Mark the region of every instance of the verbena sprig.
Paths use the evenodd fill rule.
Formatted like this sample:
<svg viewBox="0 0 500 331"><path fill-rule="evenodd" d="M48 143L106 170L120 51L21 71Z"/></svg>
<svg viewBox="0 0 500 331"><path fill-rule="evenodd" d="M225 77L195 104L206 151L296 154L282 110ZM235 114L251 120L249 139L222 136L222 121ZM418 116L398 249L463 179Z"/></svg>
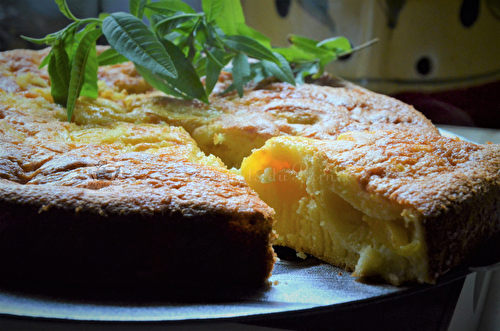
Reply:
<svg viewBox="0 0 500 331"><path fill-rule="evenodd" d="M102 14L97 18L79 19L71 13L65 0L55 0L61 12L73 22L63 29L40 39L24 38L34 43L51 45L51 51L39 67L47 65L51 83L51 93L55 102L67 108L68 121L71 121L76 101L79 96L94 98L98 97L97 78L97 66L115 64L127 61L133 62L138 72L153 87L170 95L185 99L197 99L208 104L208 97L217 82L220 72L231 62L233 81L224 93L235 90L242 96L244 85L252 80L257 82L272 75L279 80L292 84L302 83L305 76L312 75L318 77L324 73L325 64L353 51L347 38L339 37L318 41L296 35L290 36L291 46L286 48L273 48L269 38L246 25L240 0L202 0L202 12L198 13L182 0L161 0L155 3L148 0L129 0L130 13L119 12L110 14ZM98 55L96 51L96 41L104 34L111 48ZM200 81L205 75L205 85ZM144 16L150 24L144 23Z"/></svg>

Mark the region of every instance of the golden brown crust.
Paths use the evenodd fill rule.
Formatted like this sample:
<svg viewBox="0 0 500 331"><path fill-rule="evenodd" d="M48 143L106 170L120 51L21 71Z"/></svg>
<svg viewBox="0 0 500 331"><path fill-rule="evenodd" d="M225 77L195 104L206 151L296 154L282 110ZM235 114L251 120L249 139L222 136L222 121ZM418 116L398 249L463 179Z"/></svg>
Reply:
<svg viewBox="0 0 500 331"><path fill-rule="evenodd" d="M211 100L215 105L224 109L224 113L232 113L238 115L238 122L247 116L250 120L246 123L254 123L254 131L261 132L274 136L281 135L292 135L323 139L334 139L338 134L349 131L376 130L380 129L391 130L409 130L417 132L438 134L437 130L429 120L411 106L388 96L375 93L350 83L343 82L343 86L321 86L313 84L306 84L296 87L289 84L269 81L258 85L249 85L242 98L236 97L234 93L217 97L215 96L231 83L231 75L223 74ZM237 124L233 124L233 117L221 116L218 120L222 126L230 127ZM256 122L250 119L258 113L262 120Z"/></svg>
<svg viewBox="0 0 500 331"><path fill-rule="evenodd" d="M351 132L341 136L338 144L332 145L325 142L318 142L324 152L332 156L335 164L347 168L351 175L357 178L366 191L395 201L401 205L412 205L426 217L435 217L445 212L452 206L458 206L466 200L489 191L500 184L500 145L479 145L456 139L433 135L422 135L406 131L389 132L374 131L357 133Z"/></svg>
<svg viewBox="0 0 500 331"><path fill-rule="evenodd" d="M150 92L154 89L138 74L131 62L127 62L122 64L99 67L98 72L98 79L103 81L118 92L125 90L130 94L134 93L136 94Z"/></svg>
<svg viewBox="0 0 500 331"><path fill-rule="evenodd" d="M47 51L16 50L12 51L2 52L0 58L0 90L8 92L18 92L28 91L31 86L21 86L17 80L20 75L31 74L38 77L39 84L42 84L46 86L50 86L49 77L47 71L38 68L43 58L47 53Z"/></svg>

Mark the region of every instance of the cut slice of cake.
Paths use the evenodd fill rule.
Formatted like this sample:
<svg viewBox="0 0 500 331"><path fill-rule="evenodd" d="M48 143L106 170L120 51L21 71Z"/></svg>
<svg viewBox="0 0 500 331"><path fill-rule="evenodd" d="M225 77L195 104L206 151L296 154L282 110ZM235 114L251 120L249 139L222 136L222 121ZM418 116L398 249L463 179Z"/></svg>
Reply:
<svg viewBox="0 0 500 331"><path fill-rule="evenodd" d="M394 285L410 282L434 283L438 277L461 262L491 237L500 232L500 145L478 145L450 138L406 132L375 131L371 132L351 132L340 135L337 140L324 141L298 137L278 137L270 140L242 162L241 172L251 186L265 202L275 209L277 220L275 226L278 238L275 244L291 247L300 252L310 254L332 264L354 271L354 276L380 276Z"/></svg>

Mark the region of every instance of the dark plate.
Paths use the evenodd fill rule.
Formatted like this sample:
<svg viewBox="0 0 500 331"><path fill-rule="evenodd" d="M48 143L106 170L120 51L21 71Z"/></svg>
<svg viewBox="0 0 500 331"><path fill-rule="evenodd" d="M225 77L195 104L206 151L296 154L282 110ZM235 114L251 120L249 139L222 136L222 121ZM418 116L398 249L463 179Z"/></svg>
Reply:
<svg viewBox="0 0 500 331"><path fill-rule="evenodd" d="M147 294L141 299L135 293L132 297L123 292L118 296L107 293L97 297L86 290L69 292L59 291L55 293L49 290L35 290L9 285L0 285L0 312L4 318L23 318L80 322L107 322L122 323L161 322L166 323L205 322L210 323L231 322L297 330L304 329L306 320L308 326L315 322L314 329L328 328L331 319L341 318L341 322L336 321L336 325L350 321L350 325L364 320L351 315L358 310L365 318L371 311L382 317L392 312L391 305L396 305L401 314L401 307L410 303L424 306L433 311L433 324L436 318L449 321L464 279L470 269L457 269L443 277L437 285L419 285L404 287L397 287L381 282L360 281L349 273L313 258L307 258L306 260L280 261L276 263L270 285L256 293L234 301L202 302L178 302ZM413 308L408 307L409 311L415 316ZM390 310L385 313L379 309ZM441 309L436 311L436 305Z"/></svg>

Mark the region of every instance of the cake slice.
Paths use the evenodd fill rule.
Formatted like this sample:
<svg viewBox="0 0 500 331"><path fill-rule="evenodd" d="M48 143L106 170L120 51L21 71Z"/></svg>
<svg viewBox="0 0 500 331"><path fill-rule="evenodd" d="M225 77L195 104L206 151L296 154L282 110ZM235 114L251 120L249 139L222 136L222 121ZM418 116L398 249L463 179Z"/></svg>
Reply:
<svg viewBox="0 0 500 331"><path fill-rule="evenodd" d="M380 276L395 286L407 282L434 283L439 276L460 263L489 239L500 232L500 145L478 145L450 138L406 132L374 131L370 132L350 132L340 135L337 140L324 141L298 137L280 137L271 139L242 162L241 172L251 186L276 212L275 228L278 238L275 244L290 247L351 271L356 276Z"/></svg>

